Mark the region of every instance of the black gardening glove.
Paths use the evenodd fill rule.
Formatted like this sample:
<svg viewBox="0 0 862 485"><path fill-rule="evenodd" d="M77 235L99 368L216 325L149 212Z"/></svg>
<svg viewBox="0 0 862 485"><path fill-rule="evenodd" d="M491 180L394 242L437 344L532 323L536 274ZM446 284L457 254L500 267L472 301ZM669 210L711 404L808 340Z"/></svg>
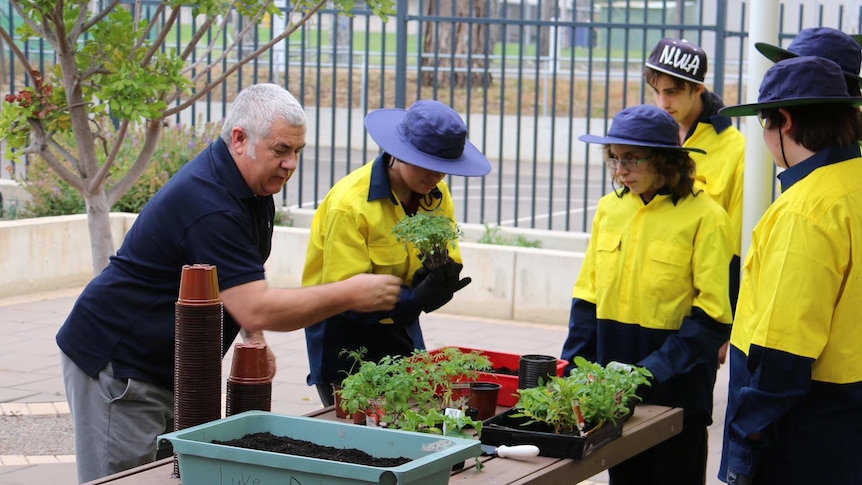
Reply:
<svg viewBox="0 0 862 485"><path fill-rule="evenodd" d="M446 284L440 281L433 271L424 280L413 288L413 296L418 308L427 313L438 309L447 303L452 299L454 292L450 290Z"/></svg>
<svg viewBox="0 0 862 485"><path fill-rule="evenodd" d="M465 278L466 283L462 283L460 279L460 273L463 268L463 264L457 262L450 258L442 265L434 269L432 272L439 281L457 288L453 292L453 293L459 290L469 284L471 280L469 277Z"/></svg>
<svg viewBox="0 0 862 485"><path fill-rule="evenodd" d="M402 291L395 309L390 312L391 317L396 324L405 325L414 321L423 310L427 313L440 308L452 299L454 292L458 291L468 285L472 279L468 277L459 280L459 273L464 266L451 259L446 264L431 271L423 266L414 273L411 287L402 286Z"/></svg>
<svg viewBox="0 0 862 485"><path fill-rule="evenodd" d="M460 272L464 265L451 260L444 265L434 269L416 285L414 275L414 292L416 300L422 309L427 313L438 309L451 300L455 292L459 291L472 282L471 277L460 278Z"/></svg>
<svg viewBox="0 0 862 485"><path fill-rule="evenodd" d="M754 482L752 477L747 475L740 474L732 470L728 470L727 475L727 485L752 485Z"/></svg>
<svg viewBox="0 0 862 485"><path fill-rule="evenodd" d="M444 264L436 268L433 272L437 274L441 281L455 281L459 279L460 272L463 268L462 264L458 263L450 257ZM416 288L431 272L427 267L423 265L414 273L412 280L412 288Z"/></svg>
<svg viewBox="0 0 862 485"><path fill-rule="evenodd" d="M416 270L413 276L412 281L411 288L414 288L420 284L430 273L427 267L423 266Z"/></svg>

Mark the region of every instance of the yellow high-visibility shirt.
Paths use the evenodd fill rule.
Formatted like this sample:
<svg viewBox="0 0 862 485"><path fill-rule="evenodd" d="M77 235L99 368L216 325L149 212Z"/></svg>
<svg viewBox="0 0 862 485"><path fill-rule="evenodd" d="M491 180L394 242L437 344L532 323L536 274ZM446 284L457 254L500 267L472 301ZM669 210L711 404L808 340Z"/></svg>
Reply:
<svg viewBox="0 0 862 485"><path fill-rule="evenodd" d="M696 147L706 150L706 155L694 152L689 153L696 163L695 190L703 190L713 198L728 213L730 220L731 247L734 255L741 255L742 210L743 198L745 147L745 138L735 127L730 126L717 133L713 124L699 123L690 137L683 142L683 147Z"/></svg>
<svg viewBox="0 0 862 485"><path fill-rule="evenodd" d="M392 232L392 228L407 214L390 188L387 176L383 184L382 176L372 177L375 162L370 162L355 170L336 183L317 210L313 219L302 280L303 287L341 281L361 273L388 274L397 276L409 284L415 271L421 267L417 250L412 247L409 253ZM441 180L437 187L439 194L426 196L420 205L419 211L429 212L437 208L454 220L454 204L447 184ZM456 241L454 247L449 246L449 256L457 262L462 262L460 247Z"/></svg>
<svg viewBox="0 0 862 485"><path fill-rule="evenodd" d="M728 294L728 269L732 254L729 242L727 213L706 194L685 197L674 204L672 196L659 194L648 204L643 203L640 196L627 192L620 198L614 193L606 194L599 203L586 256L573 292L573 297L596 303L596 317L659 330L677 330L695 305L719 323L730 324L732 319Z"/></svg>
<svg viewBox="0 0 862 485"><path fill-rule="evenodd" d="M817 381L840 384L862 382L862 326L859 321L862 310L862 245L858 240L862 234L862 157L821 166L789 187L767 210L753 231L751 247L746 257L736 317L730 342L748 356L751 344L814 359L812 378Z"/></svg>

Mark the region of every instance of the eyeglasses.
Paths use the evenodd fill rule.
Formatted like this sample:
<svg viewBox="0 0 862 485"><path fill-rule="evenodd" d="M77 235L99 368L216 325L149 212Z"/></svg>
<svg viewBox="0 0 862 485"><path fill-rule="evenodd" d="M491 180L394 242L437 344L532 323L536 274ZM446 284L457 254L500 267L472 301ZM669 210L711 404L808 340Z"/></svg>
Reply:
<svg viewBox="0 0 862 485"><path fill-rule="evenodd" d="M625 170L631 170L637 168L640 164L649 160L648 158L641 158L625 157L621 159L614 157L606 157L604 161L608 169L615 171L621 166Z"/></svg>
<svg viewBox="0 0 862 485"><path fill-rule="evenodd" d="M760 111L757 112L757 117L760 124L762 128L766 128L768 117L764 112Z"/></svg>

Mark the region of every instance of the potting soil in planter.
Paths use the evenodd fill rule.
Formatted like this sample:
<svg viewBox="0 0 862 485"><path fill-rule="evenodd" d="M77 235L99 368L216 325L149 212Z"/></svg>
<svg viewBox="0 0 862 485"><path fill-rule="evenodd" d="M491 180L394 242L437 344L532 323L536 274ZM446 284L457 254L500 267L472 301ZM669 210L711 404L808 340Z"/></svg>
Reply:
<svg viewBox="0 0 862 485"><path fill-rule="evenodd" d="M543 423L524 424L530 419L526 417L511 417L520 411L516 409L511 409L503 413L484 421L481 437L481 443L491 445L514 445L527 444L536 446L540 449L539 456L579 459L586 457L600 447L621 435L625 418L618 419L616 423L606 422L599 428L585 436L555 433L553 428Z"/></svg>
<svg viewBox="0 0 862 485"><path fill-rule="evenodd" d="M340 421L277 414L264 411L248 411L236 415L159 436L159 440L170 441L178 458L180 476L183 485L205 485L239 483L257 484L322 483L329 485L352 485L366 483L393 485L444 485L448 483L452 467L481 454L481 443L474 439L464 439L374 427L358 426ZM379 458L405 457L410 461L396 466L373 466L216 444L213 441L227 442L255 433L266 433L311 442L317 445L342 449L354 448Z"/></svg>
<svg viewBox="0 0 862 485"><path fill-rule="evenodd" d="M273 452L356 464L380 467L394 467L412 461L407 457L386 458L375 457L361 450L353 448L338 448L330 446L319 445L310 441L295 439L285 436L277 436L269 432L247 434L240 438L225 441L213 440L213 444L218 444L256 450Z"/></svg>

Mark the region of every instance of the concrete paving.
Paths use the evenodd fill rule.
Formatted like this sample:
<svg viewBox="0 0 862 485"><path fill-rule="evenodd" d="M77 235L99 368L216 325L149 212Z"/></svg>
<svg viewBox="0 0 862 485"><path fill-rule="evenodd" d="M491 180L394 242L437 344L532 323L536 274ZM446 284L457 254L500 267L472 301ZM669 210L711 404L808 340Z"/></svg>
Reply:
<svg viewBox="0 0 862 485"><path fill-rule="evenodd" d="M71 421L68 415L58 349L54 338L81 289L68 289L0 300L0 435L0 485L46 484L55 485L74 485L76 481ZM484 319L443 314L431 314L422 317L422 325L428 348L450 345L522 354L531 353L558 355L566 334L565 322L554 325ZM321 407L315 389L306 385L307 363L304 332L267 333L267 340L278 358L278 370L273 383L272 412L301 416ZM721 445L721 434L726 400L727 366L723 366L716 389L715 422L710 429L708 485L720 485L716 477ZM601 473L581 485L607 483L607 473ZM226 377L230 369L231 353L223 361L222 374Z"/></svg>

